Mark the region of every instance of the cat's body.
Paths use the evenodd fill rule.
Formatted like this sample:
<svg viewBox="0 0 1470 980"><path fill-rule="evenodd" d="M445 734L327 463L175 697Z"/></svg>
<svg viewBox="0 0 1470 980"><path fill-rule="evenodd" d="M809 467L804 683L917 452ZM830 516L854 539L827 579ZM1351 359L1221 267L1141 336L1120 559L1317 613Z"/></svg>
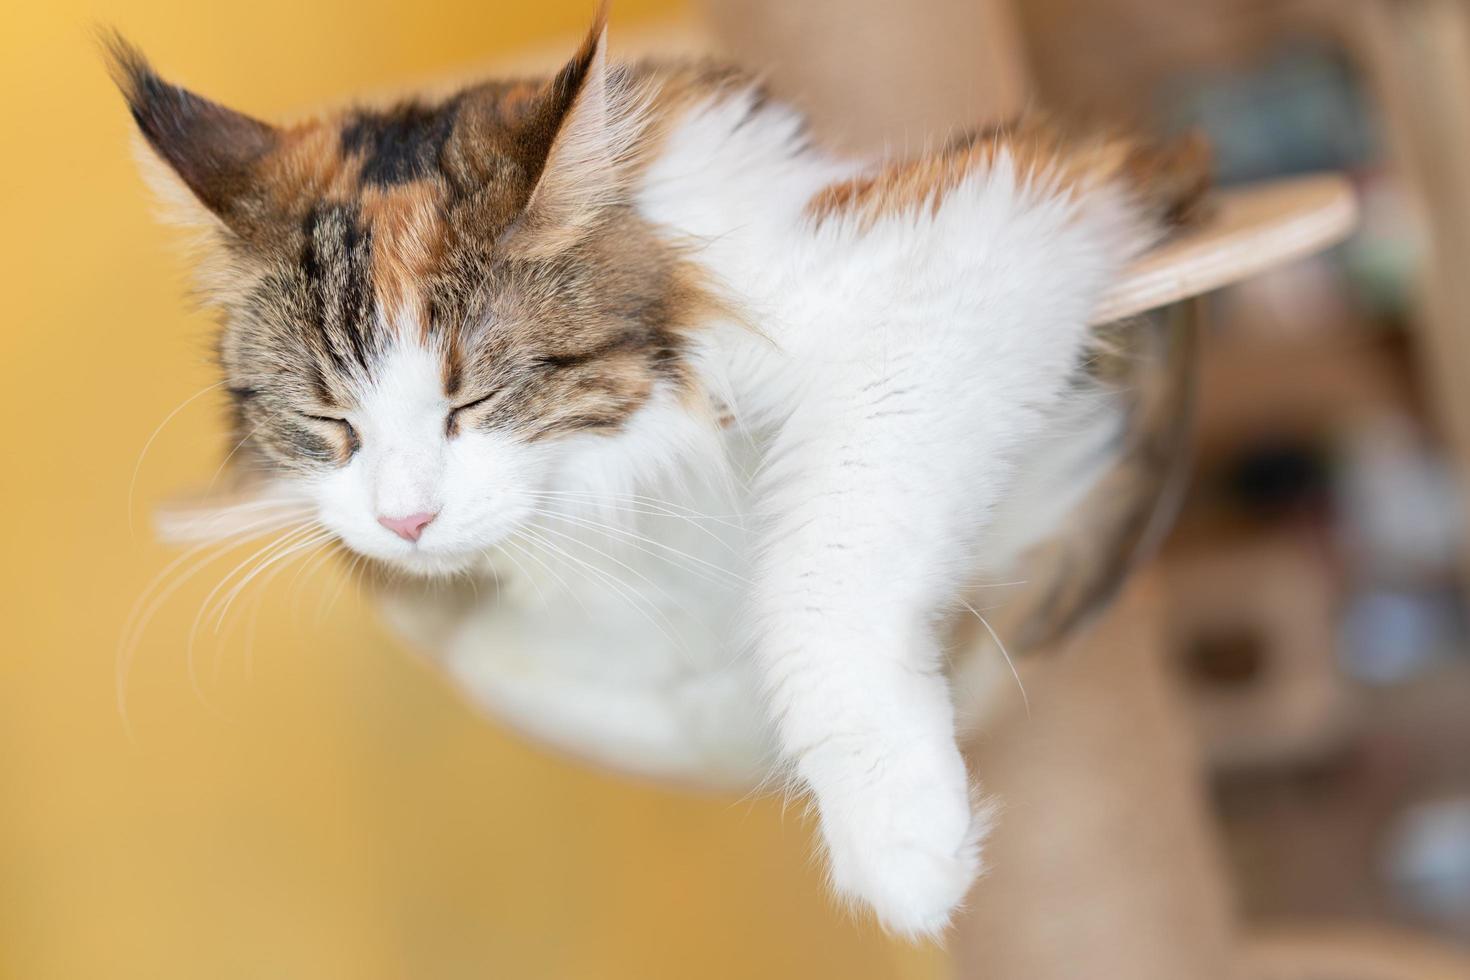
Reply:
<svg viewBox="0 0 1470 980"><path fill-rule="evenodd" d="M1097 302L1127 264L1161 236L1167 213L1196 189L1156 191L1157 159L1122 141L1065 142L1041 125L973 136L919 159L886 166L834 158L806 144L801 119L732 72L701 67L610 69L598 32L554 82L469 89L448 103L357 115L317 128L280 132L171 93L134 55L122 54L124 84L146 137L206 206L227 242L210 268L228 322L221 356L257 466L355 550L417 571L488 570L499 585L450 608L403 606L394 616L483 702L534 733L611 758L645 755L650 772L747 774L764 756L812 792L838 891L870 904L889 927L914 934L940 930L976 875L985 821L973 806L943 664L942 625L969 586L995 580L1087 490L1087 474L1060 486L1033 479L1069 451L1106 442L1117 421L1078 378Z"/></svg>

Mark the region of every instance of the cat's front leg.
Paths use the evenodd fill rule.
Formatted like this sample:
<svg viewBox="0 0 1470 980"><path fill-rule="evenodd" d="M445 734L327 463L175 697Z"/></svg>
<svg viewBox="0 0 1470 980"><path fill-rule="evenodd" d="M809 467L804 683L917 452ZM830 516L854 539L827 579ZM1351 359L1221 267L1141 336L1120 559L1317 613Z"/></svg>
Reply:
<svg viewBox="0 0 1470 980"><path fill-rule="evenodd" d="M815 804L835 886L845 896L868 904L888 928L907 934L933 934L944 928L977 873L984 821L976 818L964 762L956 746L953 711L933 619L951 596L968 547L972 504L985 491L942 443L952 439L953 417L923 382L927 366L891 347L876 357L853 352L849 363L832 365L782 431L765 471L762 500L770 517L755 575L756 649L782 751Z"/></svg>
<svg viewBox="0 0 1470 980"><path fill-rule="evenodd" d="M936 934L946 926L978 872L985 821L974 814L965 764L955 744L952 709L931 638L919 630L903 638L895 633L867 633L813 622L803 645L773 652L779 663L771 663L772 697L780 717L780 739L799 779L812 794L828 856L832 885L841 896L870 906L887 928L906 935Z"/></svg>
<svg viewBox="0 0 1470 980"><path fill-rule="evenodd" d="M787 278L786 318L772 318L770 336L776 341L766 398L781 411L761 477L761 510L770 517L755 577L756 646L781 743L799 778L813 793L837 888L870 904L888 926L910 934L942 929L976 873L983 822L974 816L936 637L935 620L954 602L964 581L1006 556L990 525L996 505L1010 493L1016 459L1047 429L1090 340L1089 317L1104 287L1155 235L1130 190L1102 169L1063 194L1052 180L1032 180L1005 154L948 194L937 188L924 207L885 216L880 208L868 226L843 209L904 200L907 170L836 188L828 203L838 215L799 253L813 263Z"/></svg>

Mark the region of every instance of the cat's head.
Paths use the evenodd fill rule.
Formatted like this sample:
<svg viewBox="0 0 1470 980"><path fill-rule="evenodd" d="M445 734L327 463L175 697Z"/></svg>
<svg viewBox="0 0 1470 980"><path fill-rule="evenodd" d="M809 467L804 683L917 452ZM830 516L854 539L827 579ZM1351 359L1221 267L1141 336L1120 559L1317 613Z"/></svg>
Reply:
<svg viewBox="0 0 1470 980"><path fill-rule="evenodd" d="M235 454L261 485L304 501L352 550L408 569L428 572L460 568L555 501L625 482L641 468L657 466L670 447L661 434L698 412L686 358L686 331L710 301L679 253L636 216L627 199L630 176L639 165L640 97L624 72L608 65L601 19L575 56L549 81L483 84L438 101L346 111L287 128L260 122L161 80L137 51L118 39L109 46L116 75L167 195L203 234L201 294L222 316L219 361L233 405Z"/></svg>

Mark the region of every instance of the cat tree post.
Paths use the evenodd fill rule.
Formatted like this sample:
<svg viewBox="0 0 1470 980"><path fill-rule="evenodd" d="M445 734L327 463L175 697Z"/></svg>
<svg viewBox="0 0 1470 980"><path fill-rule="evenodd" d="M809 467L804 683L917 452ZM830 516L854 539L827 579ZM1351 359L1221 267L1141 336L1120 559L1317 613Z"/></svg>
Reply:
<svg viewBox="0 0 1470 980"><path fill-rule="evenodd" d="M991 871L977 886L950 942L956 977L1207 979L1230 975L1232 927L1225 879L1217 863L1189 734L1167 683L1155 590L1140 580L1100 626L1061 651L1029 659L1020 666L1032 705L1030 717L1014 703L974 742L972 771L1004 805L986 857ZM860 151L917 145L958 128L1004 119L1023 107L1026 88L1024 59L1012 8L998 0L921 0L898 5L882 0L705 0L715 37L737 60L768 70L772 88L810 111L820 137Z"/></svg>
<svg viewBox="0 0 1470 980"><path fill-rule="evenodd" d="M1202 795L1195 749L1166 669L1158 590L1144 573L1101 622L1060 649L1022 658L1017 667L1030 704L1029 714L1018 693L1004 692L998 716L974 741L969 758L984 791L1001 800L1002 812L988 850L989 870L970 894L967 912L951 945L956 977L1212 978L1230 976L1233 953L1230 905Z"/></svg>
<svg viewBox="0 0 1470 980"><path fill-rule="evenodd" d="M1013 9L998 0L915 0L905 3L877 0L701 0L705 18L720 49L745 66L764 73L773 89L808 112L817 136L827 144L858 152L913 149L942 140L951 129L1009 118L1024 106L1028 84Z"/></svg>

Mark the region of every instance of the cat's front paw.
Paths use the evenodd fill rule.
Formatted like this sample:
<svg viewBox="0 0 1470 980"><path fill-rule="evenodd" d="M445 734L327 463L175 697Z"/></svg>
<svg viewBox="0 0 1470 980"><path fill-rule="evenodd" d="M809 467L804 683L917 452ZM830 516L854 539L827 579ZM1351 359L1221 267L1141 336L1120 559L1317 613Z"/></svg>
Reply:
<svg viewBox="0 0 1470 980"><path fill-rule="evenodd" d="M945 930L980 870L980 845L989 825L988 812L972 810L964 766L957 751L950 747L944 757L917 762L911 753L896 768L879 775L871 773L857 792L816 794L822 830L827 847L833 886L842 896L870 907L886 929L909 937L934 936Z"/></svg>
<svg viewBox="0 0 1470 980"><path fill-rule="evenodd" d="M945 930L974 880L979 868L978 832L941 844L899 839L875 842L868 847L834 848L831 856L833 883L840 893L869 905L887 930L909 937L933 937Z"/></svg>

